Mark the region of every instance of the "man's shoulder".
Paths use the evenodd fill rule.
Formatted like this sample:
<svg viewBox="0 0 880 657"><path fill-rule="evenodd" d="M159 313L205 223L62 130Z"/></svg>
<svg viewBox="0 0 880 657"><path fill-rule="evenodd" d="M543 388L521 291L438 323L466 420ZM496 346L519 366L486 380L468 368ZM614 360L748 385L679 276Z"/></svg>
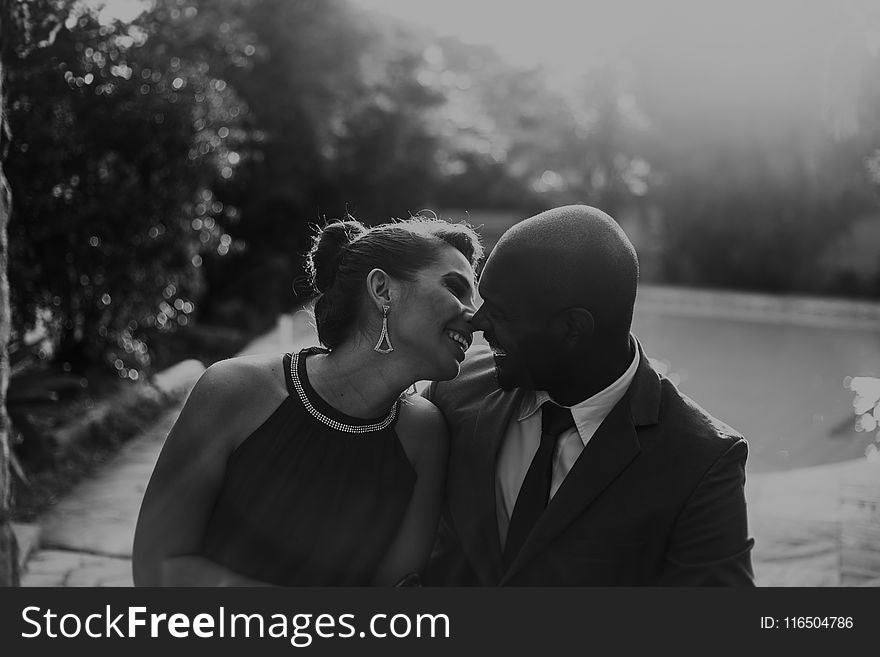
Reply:
<svg viewBox="0 0 880 657"><path fill-rule="evenodd" d="M661 377L661 406L659 422L664 432L670 439L683 441L693 449L704 451L708 456L725 452L738 443L746 444L743 434L713 415L687 395L683 393L668 379Z"/></svg>
<svg viewBox="0 0 880 657"><path fill-rule="evenodd" d="M492 353L488 346L482 345L474 345L467 352L465 360L462 362L458 376L448 381L438 382L433 386L438 394L447 395L465 394L469 395L478 394L488 394L497 389L497 379L495 375L495 366Z"/></svg>

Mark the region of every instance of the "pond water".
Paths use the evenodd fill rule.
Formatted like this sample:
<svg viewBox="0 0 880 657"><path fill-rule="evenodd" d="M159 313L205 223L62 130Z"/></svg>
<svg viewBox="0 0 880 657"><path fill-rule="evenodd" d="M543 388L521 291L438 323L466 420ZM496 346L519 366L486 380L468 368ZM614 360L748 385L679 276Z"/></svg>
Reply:
<svg viewBox="0 0 880 657"><path fill-rule="evenodd" d="M850 377L880 377L880 325L849 328L844 321L837 326L813 326L787 322L693 316L684 317L654 309L636 312L633 329L648 354L668 370L667 375L678 381L679 389L719 419L738 429L750 444L749 469L754 472L788 469L864 457L868 446L876 442L877 432L857 432L853 404L855 393L847 387Z"/></svg>

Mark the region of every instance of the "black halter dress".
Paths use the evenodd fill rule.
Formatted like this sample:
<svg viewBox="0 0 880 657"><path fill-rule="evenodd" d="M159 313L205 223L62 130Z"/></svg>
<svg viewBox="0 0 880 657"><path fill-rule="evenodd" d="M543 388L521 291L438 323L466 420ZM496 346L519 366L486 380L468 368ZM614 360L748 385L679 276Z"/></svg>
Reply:
<svg viewBox="0 0 880 657"><path fill-rule="evenodd" d="M272 414L229 458L224 480L204 536L202 554L240 574L269 583L287 586L350 586L369 585L396 534L412 494L416 475L394 430L401 401L397 401L385 417L370 420L358 419L339 412L317 395L306 378L305 358L322 350L314 348L283 356L289 395Z"/></svg>

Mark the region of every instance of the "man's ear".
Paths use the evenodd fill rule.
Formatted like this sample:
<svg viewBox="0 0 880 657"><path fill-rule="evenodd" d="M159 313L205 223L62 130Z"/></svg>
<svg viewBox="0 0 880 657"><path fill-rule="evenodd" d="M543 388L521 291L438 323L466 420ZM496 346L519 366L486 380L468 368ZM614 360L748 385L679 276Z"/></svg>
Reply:
<svg viewBox="0 0 880 657"><path fill-rule="evenodd" d="M575 341L592 337L595 331L595 319L592 313L587 309L580 307L571 307L563 310L562 315L565 327L565 339Z"/></svg>
<svg viewBox="0 0 880 657"><path fill-rule="evenodd" d="M383 306L390 306L392 301L391 278L384 270L377 268L373 268L368 274L366 278L367 293L371 301L379 308Z"/></svg>

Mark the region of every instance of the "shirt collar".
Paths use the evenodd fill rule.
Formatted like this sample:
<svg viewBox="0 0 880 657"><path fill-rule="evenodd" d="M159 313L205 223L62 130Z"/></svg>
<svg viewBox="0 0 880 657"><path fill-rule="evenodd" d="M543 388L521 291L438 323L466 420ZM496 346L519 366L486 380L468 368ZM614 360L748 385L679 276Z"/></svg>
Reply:
<svg viewBox="0 0 880 657"><path fill-rule="evenodd" d="M600 423L623 397L634 377L640 361L639 349L636 345L632 362L621 376L606 388L585 400L569 407L574 418L580 437L585 444L594 431L596 423ZM517 420L522 421L534 415L545 402L552 399L548 392L540 390L538 391L527 391L523 398ZM592 425L592 430L587 429L588 425Z"/></svg>

